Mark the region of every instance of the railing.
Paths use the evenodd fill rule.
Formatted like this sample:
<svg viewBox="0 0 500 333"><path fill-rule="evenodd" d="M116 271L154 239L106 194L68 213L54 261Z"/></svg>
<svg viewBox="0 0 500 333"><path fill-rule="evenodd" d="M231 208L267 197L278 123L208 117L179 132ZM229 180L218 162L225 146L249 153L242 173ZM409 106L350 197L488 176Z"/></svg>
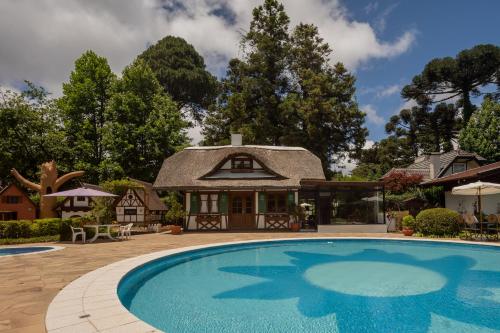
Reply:
<svg viewBox="0 0 500 333"><path fill-rule="evenodd" d="M197 230L218 230L222 229L222 221L221 214L200 214L196 215L195 219L197 226Z"/></svg>
<svg viewBox="0 0 500 333"><path fill-rule="evenodd" d="M264 215L264 228L269 230L278 229L289 229L290 227L290 215L285 213L267 213L265 214Z"/></svg>

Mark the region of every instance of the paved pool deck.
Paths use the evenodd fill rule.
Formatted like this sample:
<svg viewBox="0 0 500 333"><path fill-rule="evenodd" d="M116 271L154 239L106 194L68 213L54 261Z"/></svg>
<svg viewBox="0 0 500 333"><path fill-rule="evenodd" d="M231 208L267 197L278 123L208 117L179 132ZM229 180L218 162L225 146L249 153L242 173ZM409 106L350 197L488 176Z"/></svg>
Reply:
<svg viewBox="0 0 500 333"><path fill-rule="evenodd" d="M89 272L106 265L120 260L158 251L213 243L284 238L321 237L402 237L401 234L345 234L273 232L245 233L187 233L182 235L158 234L134 235L131 240L115 242L103 241L90 244L53 243L52 245L65 246L64 250L37 254L0 258L0 333L20 333L45 332L45 318L48 306L57 293L72 281Z"/></svg>

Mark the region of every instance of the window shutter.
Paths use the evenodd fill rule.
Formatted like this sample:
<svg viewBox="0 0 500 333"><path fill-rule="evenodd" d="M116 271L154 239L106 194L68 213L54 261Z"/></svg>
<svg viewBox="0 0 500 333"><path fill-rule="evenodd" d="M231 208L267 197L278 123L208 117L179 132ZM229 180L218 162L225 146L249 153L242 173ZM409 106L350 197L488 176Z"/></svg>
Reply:
<svg viewBox="0 0 500 333"><path fill-rule="evenodd" d="M295 196L294 192L288 192L287 195L287 199L288 207L293 207L295 204Z"/></svg>
<svg viewBox="0 0 500 333"><path fill-rule="evenodd" d="M199 197L198 193L191 193L190 198L190 213L195 214L197 214L199 211Z"/></svg>
<svg viewBox="0 0 500 333"><path fill-rule="evenodd" d="M258 195L258 212L261 213L266 213L267 211L267 206L266 193L264 192L259 192Z"/></svg>
<svg viewBox="0 0 500 333"><path fill-rule="evenodd" d="M220 193L219 196L219 212L223 214L227 214L228 212L228 194L226 193Z"/></svg>

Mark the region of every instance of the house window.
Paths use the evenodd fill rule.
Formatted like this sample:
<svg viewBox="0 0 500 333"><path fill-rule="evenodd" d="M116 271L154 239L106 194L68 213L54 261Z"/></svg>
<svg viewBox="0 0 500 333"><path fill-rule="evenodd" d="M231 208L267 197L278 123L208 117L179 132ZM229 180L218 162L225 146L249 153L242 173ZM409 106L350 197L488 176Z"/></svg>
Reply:
<svg viewBox="0 0 500 333"><path fill-rule="evenodd" d="M76 199L76 201L81 202L85 201L85 196L77 196Z"/></svg>
<svg viewBox="0 0 500 333"><path fill-rule="evenodd" d="M218 194L217 194L211 193L213 194L200 194L200 213L208 214L209 213L218 213Z"/></svg>
<svg viewBox="0 0 500 333"><path fill-rule="evenodd" d="M453 175L455 173L466 171L466 163L453 163L452 167L452 171Z"/></svg>
<svg viewBox="0 0 500 333"><path fill-rule="evenodd" d="M125 208L124 210L124 214L127 215L137 215L137 208Z"/></svg>
<svg viewBox="0 0 500 333"><path fill-rule="evenodd" d="M236 157L232 159L232 169L239 170L237 171L246 170L252 170L253 166L253 161L251 158L247 157Z"/></svg>
<svg viewBox="0 0 500 333"><path fill-rule="evenodd" d="M2 201L7 204L19 204L21 201L21 196L5 196Z"/></svg>
<svg viewBox="0 0 500 333"><path fill-rule="evenodd" d="M286 198L286 193L268 193L267 196L267 211L271 213L286 213L287 211Z"/></svg>
<svg viewBox="0 0 500 333"><path fill-rule="evenodd" d="M0 212L0 221L4 221L17 220L17 212Z"/></svg>

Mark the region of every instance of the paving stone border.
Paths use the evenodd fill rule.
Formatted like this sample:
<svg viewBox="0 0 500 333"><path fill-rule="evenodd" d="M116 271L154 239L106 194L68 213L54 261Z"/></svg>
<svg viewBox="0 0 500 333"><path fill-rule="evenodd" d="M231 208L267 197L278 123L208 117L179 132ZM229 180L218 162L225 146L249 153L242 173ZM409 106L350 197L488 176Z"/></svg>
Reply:
<svg viewBox="0 0 500 333"><path fill-rule="evenodd" d="M334 241L340 239L354 239L394 241L434 242L463 244L486 245L499 247L500 244L453 240L402 238L364 237L306 237L302 238L290 238L264 239L216 243L165 250L127 259L113 263L88 273L75 280L62 289L50 303L45 320L46 329L48 333L111 333L115 332L124 333L162 332L137 318L122 305L118 297L117 292L119 282L127 273L135 268L153 260L182 252L208 248L224 245L229 245L298 240L316 240L321 239Z"/></svg>

